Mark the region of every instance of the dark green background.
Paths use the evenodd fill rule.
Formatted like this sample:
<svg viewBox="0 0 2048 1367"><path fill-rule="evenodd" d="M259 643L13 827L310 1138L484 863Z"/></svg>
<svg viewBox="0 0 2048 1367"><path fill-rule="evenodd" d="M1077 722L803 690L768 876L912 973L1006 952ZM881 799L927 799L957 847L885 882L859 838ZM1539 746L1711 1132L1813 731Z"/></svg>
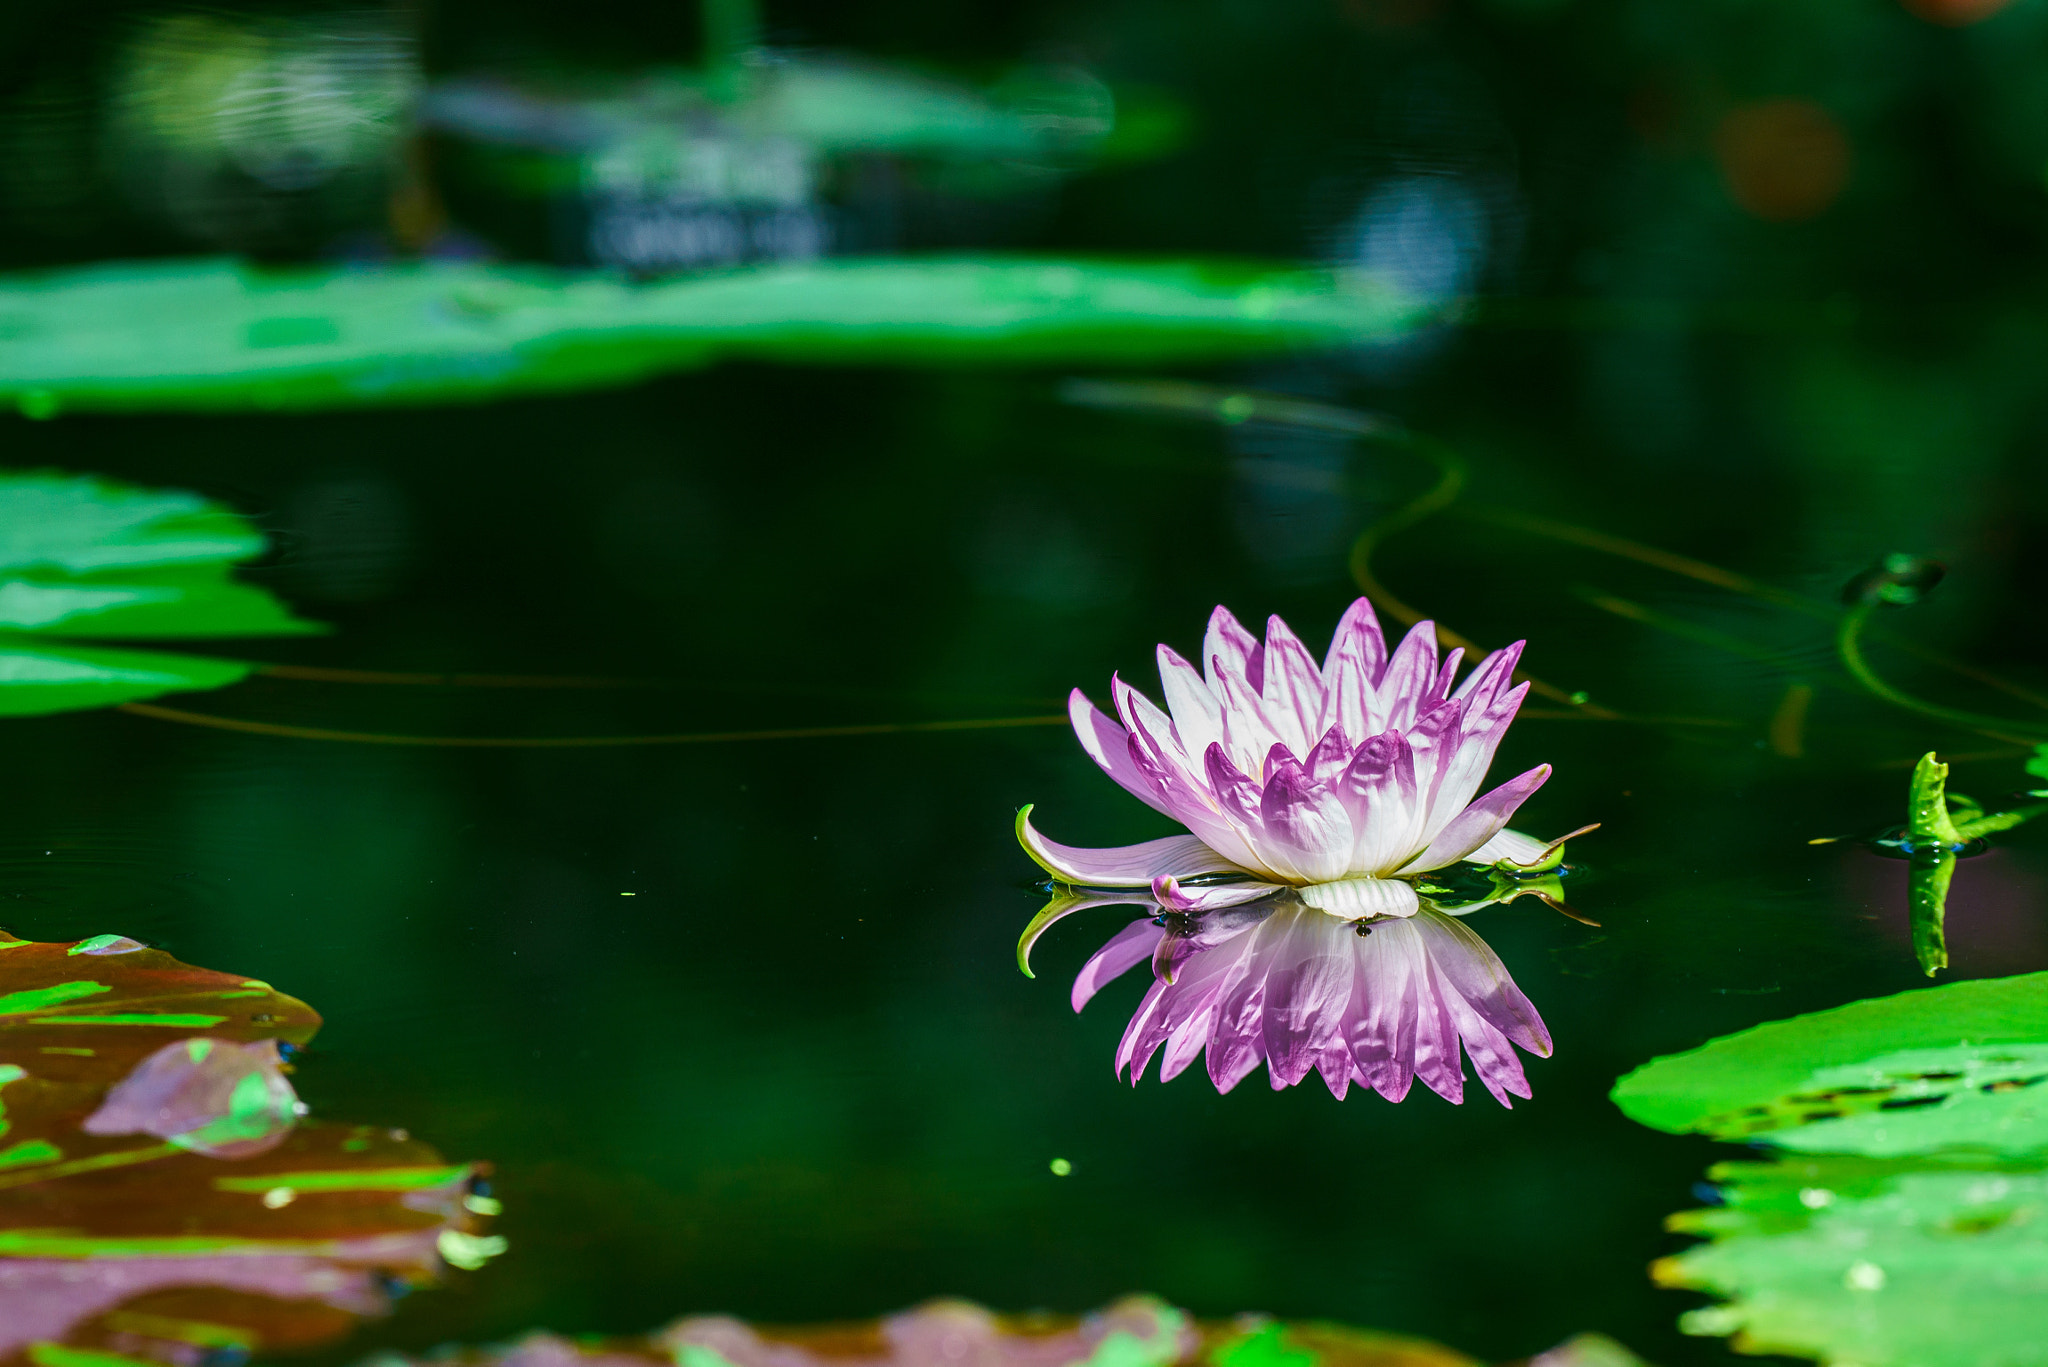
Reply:
<svg viewBox="0 0 2048 1367"><path fill-rule="evenodd" d="M1828 627L1680 579L1450 516L1389 542L1379 566L1395 590L1489 645L1527 635L1534 673L1625 711L1733 719L1725 728L1528 720L1508 738L1498 772L1558 766L1519 824L1542 835L1601 819L1573 895L1600 931L1524 902L1475 917L1556 1034L1525 1105L1268 1092L1261 1075L1222 1098L1197 1076L1131 1090L1109 1075L1135 977L1072 1017L1065 982L1118 913L1059 927L1021 979L1010 946L1037 901L1009 825L1027 800L1055 839L1105 845L1167 832L1056 729L550 753L403 750L233 736L105 713L10 723L0 819L0 921L36 939L120 931L305 997L329 1019L297 1079L320 1116L403 1124L456 1157L497 1161L511 1253L362 1334L348 1350L503 1337L533 1325L626 1333L690 1310L784 1320L866 1315L946 1292L1004 1307L1084 1308L1140 1287L1210 1315L1253 1309L1417 1332L1501 1360L1598 1328L1669 1364L1724 1357L1671 1327L1690 1298L1652 1290L1643 1271L1715 1148L1638 1129L1604 1099L1612 1078L1645 1059L1760 1020L1914 986L1899 866L1809 836L1870 833L1901 816L1907 763L1929 747L1967 755L1954 786L1989 802L2023 781L1998 746L1859 698L1831 669ZM1823 598L1892 549L1945 558L1948 583L1886 625L2042 688L2043 221L2048 219L2048 5L2026 0L1972 30L1934 28L1886 1L1379 5L770 5L773 34L992 69L1029 50L1062 50L1187 103L1194 135L1180 154L1074 182L1029 239L1041 248L1314 254L1374 180L1401 169L1494 176L1510 208L1475 322L1423 362L1311 357L1215 375L1386 411L1461 448L1475 466L1467 503L1513 506L1642 538ZM256 575L337 634L259 648L263 657L366 668L628 675L679 681L668 689L443 691L263 680L178 705L322 727L458 735L667 732L1049 713L1076 683L1103 697L1111 669L1149 687L1152 643L1193 650L1210 606L1284 615L1318 648L1349 597L1347 535L1427 484L1410 456L1248 426L1228 431L1062 407L1053 374L731 369L575 399L344 417L15 420L4 458L204 490L254 515L278 543ZM1812 223L1760 224L1730 203L1708 149L1715 119L1738 100L1815 97L1844 124L1856 158L1843 200ZM594 64L690 36L670 7L445 5L428 16L429 54L449 70L527 49ZM2048 967L2040 834L1958 870L1951 935L1957 977ZM7 41L19 71L88 48L121 14L25 7ZM1572 592L1590 585L1756 643L1745 659L1600 615ZM1789 682L1819 685L1804 759L1771 753L1763 727ZM1878 649L1881 670L1951 704L2021 706ZM164 246L108 227L107 251ZM20 238L18 261L66 254Z"/></svg>

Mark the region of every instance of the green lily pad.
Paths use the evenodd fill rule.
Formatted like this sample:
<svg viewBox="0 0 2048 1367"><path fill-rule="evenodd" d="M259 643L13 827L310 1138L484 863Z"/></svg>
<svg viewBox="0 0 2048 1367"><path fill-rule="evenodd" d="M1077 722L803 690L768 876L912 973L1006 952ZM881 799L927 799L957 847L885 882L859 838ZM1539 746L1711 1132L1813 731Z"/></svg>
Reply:
<svg viewBox="0 0 2048 1367"><path fill-rule="evenodd" d="M172 653L69 644L76 640L192 638L301 634L322 629L296 617L270 593L232 579L233 566L264 551L263 535L229 509L186 491L145 489L95 477L48 472L0 472L0 715L29 715L110 705L178 691L218 688L246 677L252 666L245 662Z"/></svg>
<svg viewBox="0 0 2048 1367"><path fill-rule="evenodd" d="M1690 1312L1680 1323L1689 1334L1734 1335L1732 1346L1743 1352L1799 1355L1857 1367L2010 1367L2048 1362L2042 1307L2048 1303L2048 1161L1937 1155L1903 1159L1819 1155L1773 1163L1722 1164L1709 1171L1728 1204L1672 1216L1670 1228L1713 1240L1652 1267L1659 1284L1712 1292L1728 1301Z"/></svg>
<svg viewBox="0 0 2048 1367"><path fill-rule="evenodd" d="M2048 1150L2048 972L1910 991L1759 1026L1644 1065L1618 1081L1611 1097L1629 1117L1656 1129L1762 1143L1789 1150L1893 1156L1955 1145L2008 1154Z"/></svg>
<svg viewBox="0 0 2048 1367"><path fill-rule="evenodd" d="M0 397L36 418L74 409L308 409L449 401L617 384L732 357L800 363L1149 363L1341 346L1398 335L1425 319L1414 303L1339 272L1273 269L1241 263L1123 263L1012 258L846 259L746 268L638 285L609 275L472 263L432 263L374 268L267 270L216 258L123 263L0 278Z"/></svg>

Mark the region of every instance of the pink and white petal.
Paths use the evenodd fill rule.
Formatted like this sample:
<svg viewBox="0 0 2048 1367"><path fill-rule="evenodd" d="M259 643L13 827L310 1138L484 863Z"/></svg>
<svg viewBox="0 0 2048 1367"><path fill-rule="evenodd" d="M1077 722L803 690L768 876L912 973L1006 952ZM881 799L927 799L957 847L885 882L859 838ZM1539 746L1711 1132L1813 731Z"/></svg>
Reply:
<svg viewBox="0 0 2048 1367"><path fill-rule="evenodd" d="M1374 926L1371 935L1358 940L1353 1003L1347 1033L1359 1080L1393 1103L1403 1100L1413 1080L1418 979L1425 970L1425 960L1410 920Z"/></svg>
<svg viewBox="0 0 2048 1367"><path fill-rule="evenodd" d="M1070 694L1069 715L1074 730L1084 749L1115 782L1156 810L1171 813L1158 783L1133 762L1130 753L1130 734L1093 704L1079 688Z"/></svg>
<svg viewBox="0 0 2048 1367"><path fill-rule="evenodd" d="M1353 603L1338 626L1324 666L1325 703L1317 728L1323 731L1339 725L1352 737L1363 737L1383 728L1370 723L1371 701L1377 680L1386 663L1386 648L1369 601L1361 598Z"/></svg>
<svg viewBox="0 0 2048 1367"><path fill-rule="evenodd" d="M1265 677L1259 691L1269 723L1297 757L1305 757L1325 729L1320 723L1324 704L1325 688L1319 666L1293 631L1276 615L1269 619L1266 638Z"/></svg>
<svg viewBox="0 0 2048 1367"><path fill-rule="evenodd" d="M1474 1070L1481 1082L1500 1104L1512 1109L1511 1095L1528 1099L1532 1094L1523 1069L1512 1045L1502 1034L1474 1012L1470 1006L1447 989L1439 977L1437 985L1440 997L1451 1014L1452 1021Z"/></svg>
<svg viewBox="0 0 2048 1367"><path fill-rule="evenodd" d="M1413 725L1404 735L1414 755L1418 799L1413 808L1413 823L1406 837L1406 853L1413 854L1426 847L1441 825L1457 814L1455 810L1446 812L1441 821L1431 822L1436 809L1434 799L1445 770L1454 760L1459 748L1463 703L1447 700L1424 703Z"/></svg>
<svg viewBox="0 0 2048 1367"><path fill-rule="evenodd" d="M1468 709L1457 744L1442 761L1436 787L1429 800L1429 820L1432 829L1439 830L1471 802L1528 688L1524 683L1500 698L1484 713L1475 717Z"/></svg>
<svg viewBox="0 0 2048 1367"><path fill-rule="evenodd" d="M1134 741L1168 768L1192 773L1191 758L1198 761L1200 750L1190 751L1184 745L1171 716L1140 692L1124 682L1119 675L1112 675L1112 698L1119 716Z"/></svg>
<svg viewBox="0 0 2048 1367"><path fill-rule="evenodd" d="M1460 1038L1452 1013L1444 1001L1437 975L1426 965L1417 977L1417 1001L1414 1065L1416 1078L1453 1104L1462 1104L1464 1083L1463 1058Z"/></svg>
<svg viewBox="0 0 2048 1367"><path fill-rule="evenodd" d="M1427 872L1465 859L1499 833L1522 803L1544 783L1552 772L1551 766L1544 764L1507 781L1473 803L1449 822L1423 852L1402 870L1411 873Z"/></svg>
<svg viewBox="0 0 2048 1367"><path fill-rule="evenodd" d="M1451 698L1453 682L1465 654L1464 647L1454 647L1444 658L1431 687L1431 695L1440 700Z"/></svg>
<svg viewBox="0 0 2048 1367"><path fill-rule="evenodd" d="M1247 773L1262 780L1264 761L1275 745L1287 745L1281 729L1269 712L1263 700L1242 677L1228 670L1219 672L1220 692L1224 705L1220 740L1235 763Z"/></svg>
<svg viewBox="0 0 2048 1367"><path fill-rule="evenodd" d="M1189 887L1182 887L1175 878L1163 876L1152 881L1151 890L1153 898L1162 906L1175 911L1196 914L1242 905L1282 891L1285 886L1261 881Z"/></svg>
<svg viewBox="0 0 2048 1367"><path fill-rule="evenodd" d="M1197 874L1241 871L1193 835L1176 835L1123 847L1095 848L1071 847L1049 840L1036 831L1029 818L1034 806L1021 808L1016 819L1016 836L1028 855L1055 878L1070 884L1095 887L1141 887L1161 877L1189 877Z"/></svg>
<svg viewBox="0 0 2048 1367"><path fill-rule="evenodd" d="M1164 936L1166 930L1149 918L1132 921L1110 939L1086 962L1074 981L1070 996L1073 1009L1078 1013L1104 985L1151 958L1158 940Z"/></svg>
<svg viewBox="0 0 2048 1367"><path fill-rule="evenodd" d="M1339 661L1347 656L1363 666L1366 680L1376 682L1387 658L1384 636L1370 600L1361 596L1349 606L1337 625L1325 660L1323 672L1326 680Z"/></svg>
<svg viewBox="0 0 2048 1367"><path fill-rule="evenodd" d="M1426 913L1405 924L1412 925L1437 972L1474 1011L1522 1049L1543 1058L1552 1053L1552 1040L1535 1007L1515 984L1502 962L1487 943L1460 920L1437 913Z"/></svg>
<svg viewBox="0 0 2048 1367"><path fill-rule="evenodd" d="M1201 673L1170 647L1161 644L1156 651L1162 687L1162 695L1185 753L1191 756L1200 754L1212 743L1222 738L1224 709L1218 693L1213 692Z"/></svg>
<svg viewBox="0 0 2048 1367"><path fill-rule="evenodd" d="M1417 818L1419 796L1413 754L1404 737L1396 732L1384 732L1361 743L1349 768L1334 787L1352 817L1354 842L1349 869L1366 872L1391 871L1413 850L1408 838Z"/></svg>
<svg viewBox="0 0 2048 1367"><path fill-rule="evenodd" d="M1467 861L1487 866L1504 860L1517 864L1529 864L1547 851L1548 844L1526 834L1509 829L1503 829L1463 858Z"/></svg>
<svg viewBox="0 0 2048 1367"><path fill-rule="evenodd" d="M1262 1042L1273 1089L1298 1084L1316 1065L1334 1041L1341 1039L1351 995L1356 957L1347 941L1358 938L1353 928L1340 924L1317 924L1323 918L1299 917L1288 930L1288 942L1267 980Z"/></svg>
<svg viewBox="0 0 2048 1367"><path fill-rule="evenodd" d="M1190 1017L1175 1028L1168 1037L1161 1059L1159 1077L1161 1082L1170 1081L1184 1071L1201 1054L1210 1031L1212 1012L1202 1012Z"/></svg>
<svg viewBox="0 0 2048 1367"><path fill-rule="evenodd" d="M1330 786L1313 783L1299 763L1284 756L1268 766L1268 778L1259 804L1260 829L1253 842L1273 870L1298 881L1316 883L1342 877L1349 870L1353 839L1352 821L1343 801Z"/></svg>
<svg viewBox="0 0 2048 1367"><path fill-rule="evenodd" d="M1393 728L1405 731L1410 727L1421 705L1426 701L1437 670L1438 650L1435 623L1426 620L1415 624L1396 648L1375 688L1373 729Z"/></svg>
<svg viewBox="0 0 2048 1367"><path fill-rule="evenodd" d="M1219 605L1211 615L1204 641L1202 664L1212 691L1218 688L1217 671L1219 665L1251 680L1262 680L1264 647L1235 617L1227 608Z"/></svg>
<svg viewBox="0 0 2048 1367"><path fill-rule="evenodd" d="M1524 651L1525 642L1518 641L1486 656L1451 696L1467 703L1469 713L1475 715L1484 711L1500 693L1510 686L1514 671Z"/></svg>
<svg viewBox="0 0 2048 1367"><path fill-rule="evenodd" d="M1340 776L1353 758L1354 748L1342 727L1331 726L1304 758L1304 766L1317 783L1331 783Z"/></svg>

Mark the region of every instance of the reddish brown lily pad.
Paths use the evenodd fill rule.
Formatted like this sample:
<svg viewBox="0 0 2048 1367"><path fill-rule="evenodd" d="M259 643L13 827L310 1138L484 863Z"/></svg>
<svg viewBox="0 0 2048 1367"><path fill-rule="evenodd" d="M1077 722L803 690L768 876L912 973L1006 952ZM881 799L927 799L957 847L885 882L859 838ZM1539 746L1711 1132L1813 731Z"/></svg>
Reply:
<svg viewBox="0 0 2048 1367"><path fill-rule="evenodd" d="M0 940L0 1367L84 1367L81 1351L177 1365L208 1348L279 1349L329 1342L363 1316L385 1312L393 1286L434 1281L448 1262L474 1266L503 1245L479 1232L495 1204L479 1194L480 1164L453 1164L400 1130L298 1121L274 1048L308 1041L321 1022L312 1009L256 980L198 969L116 936L64 944ZM255 1093L256 1139L229 1124Z"/></svg>

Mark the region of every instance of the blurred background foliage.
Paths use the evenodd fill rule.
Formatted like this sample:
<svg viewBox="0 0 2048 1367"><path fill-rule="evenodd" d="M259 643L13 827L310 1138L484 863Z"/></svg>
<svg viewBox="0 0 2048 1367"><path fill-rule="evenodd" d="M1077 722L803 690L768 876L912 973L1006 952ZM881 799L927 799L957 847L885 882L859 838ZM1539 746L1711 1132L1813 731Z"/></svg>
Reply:
<svg viewBox="0 0 2048 1367"><path fill-rule="evenodd" d="M1528 635L1530 671L1601 708L1687 724L1529 719L1507 741L1502 772L1556 762L1531 829L1604 821L1573 899L1602 930L1517 904L1480 922L1558 1038L1527 1106L1503 1110L1111 1082L1115 1010L1074 1020L1058 987L1093 935L1050 935L1023 981L1008 950L1034 903L1009 816L1035 801L1053 838L1099 844L1165 834L1053 729L606 751L454 752L230 736L104 713L15 723L0 817L0 919L37 940L119 930L321 1003L328 1018L304 1095L325 1118L402 1120L438 1148L497 1161L512 1253L356 1341L411 1350L525 1329L635 1333L691 1309L786 1321L865 1315L948 1290L998 1307L1083 1307L1141 1287L1208 1317L1252 1308L1421 1334L1499 1361L1599 1328L1666 1364L1722 1359L1673 1323L1701 1298L1648 1282L1712 1144L1646 1133L1605 1100L1614 1076L1718 1033L1916 985L1902 863L1808 837L1872 834L1894 820L1913 759L1935 748L1981 802L2021 785L2022 748L1882 705L1836 667L1833 619L1529 529L1527 514L1635 539L1822 605L1892 551L1940 558L1949 578L1885 630L2042 692L2042 298L2048 207L2048 4L1869 0L1382 0L834 5L788 0L762 17L769 47L910 71L990 102L1015 70L1081 71L1154 128L1133 149L977 170L931 156L850 156L800 187L826 234L735 238L737 191L659 197L648 240L728 246L608 264L642 276L820 251L1231 254L1354 266L1446 309L1448 321L1389 342L1187 373L1383 413L1462 452L1470 478L1450 514L1384 540L1373 563L1388 587L1486 646ZM1155 640L1190 649L1211 606L1282 614L1318 645L1352 593L1351 538L1434 478L1410 453L1284 423L1184 424L1060 403L1057 366L976 373L736 364L607 394L400 413L9 419L9 460L199 491L253 516L275 548L246 575L337 632L260 652L307 667L631 677L658 688L452 689L253 678L202 705L281 723L416 735L613 734L1052 714L1066 688L1145 676ZM543 156L402 116L463 81L632 109L661 69L708 70L689 5L444 3L401 11L19 3L0 14L0 256L16 267L229 250L280 262L461 257L592 265L591 216L621 207L576 152ZM1947 914L1952 976L2048 968L2041 830L2025 826L1956 868ZM203 20L246 36L201 44L255 94L168 138L158 44ZM1873 663L1899 685L1972 711L2027 713L2033 704L1871 637Z"/></svg>

